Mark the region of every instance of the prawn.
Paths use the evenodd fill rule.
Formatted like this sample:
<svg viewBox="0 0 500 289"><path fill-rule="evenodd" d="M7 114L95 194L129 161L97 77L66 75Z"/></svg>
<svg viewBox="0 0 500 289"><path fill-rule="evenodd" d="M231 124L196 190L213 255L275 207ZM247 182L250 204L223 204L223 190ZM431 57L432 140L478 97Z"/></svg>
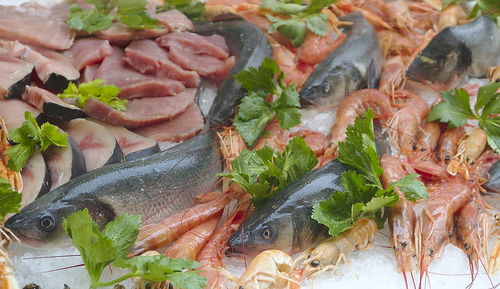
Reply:
<svg viewBox="0 0 500 289"><path fill-rule="evenodd" d="M440 256L444 248L450 241L450 236L452 232L453 217L456 212L467 203L471 196L471 187L462 177L455 177L436 184L436 186L428 189L431 193L431 198L417 202L414 206L416 216L415 235L415 249L419 263L420 278L419 287L422 288L422 280L432 260Z"/></svg>
<svg viewBox="0 0 500 289"><path fill-rule="evenodd" d="M229 203L229 199L225 196L221 199L216 199L207 203L199 204L175 214L171 216L159 223L145 225L141 228L136 242L132 248L131 253L133 255L140 254L148 250L155 249L160 247L179 238L181 235L197 226L223 210L225 206Z"/></svg>
<svg viewBox="0 0 500 289"><path fill-rule="evenodd" d="M406 286L408 287L406 276L407 271L411 272L413 267L412 260L415 250L413 239L415 223L415 215L412 203L406 199L404 195L398 190L395 191L399 194L399 199L396 204L388 208L388 219L392 237L392 242L394 246L394 250L397 258L399 267L402 271ZM384 170L382 177L382 181L385 187L400 179L406 175L414 172L409 164L400 157L385 155L381 159L381 165Z"/></svg>
<svg viewBox="0 0 500 289"><path fill-rule="evenodd" d="M474 280L475 276L474 272L475 272L480 258L487 257L488 251L487 247L492 224L489 221L489 216L484 210L480 202L479 202L474 198L457 212L455 216L455 220L458 246L464 251L468 258L471 272L471 279Z"/></svg>
<svg viewBox="0 0 500 289"><path fill-rule="evenodd" d="M278 250L268 250L260 253L254 258L242 276L238 279L232 276L231 279L237 279L235 289L280 289L288 287L289 281L299 285L299 282L290 278L293 270L293 265L292 258L285 252Z"/></svg>
<svg viewBox="0 0 500 289"><path fill-rule="evenodd" d="M387 1L384 6L385 13L391 16L391 20L394 22L392 27L395 27L400 31L405 34L407 34L415 29L415 21L410 13L409 9L405 1L397 0L399 1Z"/></svg>
<svg viewBox="0 0 500 289"><path fill-rule="evenodd" d="M396 31L390 30L381 30L376 32L377 33L383 54L384 58L391 56L410 56L415 50L417 46L415 40L410 37L402 35L402 34Z"/></svg>
<svg viewBox="0 0 500 289"><path fill-rule="evenodd" d="M452 159L448 165L447 170L449 174L454 175L458 173L463 174L467 179L469 176L469 166L473 164L481 155L485 149L487 144L487 136L485 132L480 128L475 128L460 144L457 149L457 153Z"/></svg>
<svg viewBox="0 0 500 289"><path fill-rule="evenodd" d="M12 186L15 191L21 192L23 188L23 184L21 174L8 168L7 165L9 160L8 158L7 151L11 146L7 138L8 134L7 128L4 121L0 115L0 177L8 181Z"/></svg>
<svg viewBox="0 0 500 289"><path fill-rule="evenodd" d="M198 254L206 243L210 237L214 232L220 219L221 212L198 226L182 235L176 242L165 251L165 255L172 258L182 258L186 259L195 260Z"/></svg>
<svg viewBox="0 0 500 289"><path fill-rule="evenodd" d="M404 103L397 103L393 105L400 109L388 120L387 125L391 129L389 133L392 144L402 152L407 153L412 151L416 135L417 136L421 121L425 118L430 108L424 100L419 96L408 91L406 90L399 92L395 95L397 99L404 99Z"/></svg>
<svg viewBox="0 0 500 289"><path fill-rule="evenodd" d="M439 139L437 153L436 152L437 158L443 165L448 164L452 157L456 154L460 139L461 139L464 133L463 127L459 127L457 128L451 128L444 131L441 135Z"/></svg>
<svg viewBox="0 0 500 289"><path fill-rule="evenodd" d="M416 142L413 148L414 151L418 151L423 152L430 154L435 150L438 144L439 138L441 133L441 129L438 123L432 122L424 124L421 130L417 136Z"/></svg>
<svg viewBox="0 0 500 289"><path fill-rule="evenodd" d="M495 67L490 67L488 71L488 78L490 81L491 82L499 82L500 80L500 66L493 66Z"/></svg>
<svg viewBox="0 0 500 289"><path fill-rule="evenodd" d="M301 274L301 279L313 277L323 272L335 270L340 262L343 260L347 263L347 258L351 256L352 252L356 249L364 249L369 247L373 241L378 229L374 220L370 219L359 219L353 224L352 228L335 237L331 237L314 248L305 251L295 262L303 261L299 266L304 268Z"/></svg>
<svg viewBox="0 0 500 289"><path fill-rule="evenodd" d="M459 25L459 19L463 19L467 17L463 9L460 5L456 4L452 4L444 8L441 13L439 18L438 27L439 31L441 31L446 27Z"/></svg>
<svg viewBox="0 0 500 289"><path fill-rule="evenodd" d="M401 90L404 86L406 81L406 67L404 62L403 57L398 55L399 56L392 57L385 61L384 64L381 76L380 81L379 89L383 92L391 96L393 96L397 90Z"/></svg>
<svg viewBox="0 0 500 289"><path fill-rule="evenodd" d="M392 112L388 96L379 90L373 89L363 89L355 92L344 99L341 103L338 109L335 123L332 128L329 135L328 140L327 148L325 152L325 159L331 159L336 154L338 142L343 141L346 137L346 129L349 125L354 123L356 117L369 108L378 108L380 111L380 116L385 119L389 117Z"/></svg>

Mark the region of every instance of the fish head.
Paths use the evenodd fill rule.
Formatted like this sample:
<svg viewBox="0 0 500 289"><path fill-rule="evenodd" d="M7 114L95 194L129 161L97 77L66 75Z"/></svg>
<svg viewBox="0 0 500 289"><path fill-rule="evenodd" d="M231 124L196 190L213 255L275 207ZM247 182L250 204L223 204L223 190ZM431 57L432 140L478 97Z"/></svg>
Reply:
<svg viewBox="0 0 500 289"><path fill-rule="evenodd" d="M312 105L318 107L333 107L338 106L344 97L354 92L359 87L362 80L359 71L351 65L344 64L336 67L336 68L324 73L316 78L313 72L300 91L300 98L303 105L306 106Z"/></svg>
<svg viewBox="0 0 500 289"><path fill-rule="evenodd" d="M229 250L225 253L229 256L240 255L242 254L253 257L263 251L273 249L279 249L287 253L292 251L293 245L293 235L292 214L284 215L274 218L266 218L266 221L262 221L262 218L252 218L252 217L260 214L254 214L248 218L230 237L228 241Z"/></svg>
<svg viewBox="0 0 500 289"><path fill-rule="evenodd" d="M454 37L449 27L444 30L434 38L422 52L418 55L410 66L407 71L407 75L409 79L421 82L425 80L435 82L446 84L451 84L461 77L472 64L472 55L470 49L463 43Z"/></svg>
<svg viewBox="0 0 500 289"><path fill-rule="evenodd" d="M101 227L114 218L114 214L107 206L88 199L84 200L74 200L68 201L59 199L55 201L52 197L52 192L39 198L34 202L23 208L20 213L14 215L5 222L5 227L12 231L15 236L19 238L22 243L34 247L43 247L47 248L64 246L70 244L70 240L62 227L63 220L76 212L88 207L90 214L93 218Z"/></svg>

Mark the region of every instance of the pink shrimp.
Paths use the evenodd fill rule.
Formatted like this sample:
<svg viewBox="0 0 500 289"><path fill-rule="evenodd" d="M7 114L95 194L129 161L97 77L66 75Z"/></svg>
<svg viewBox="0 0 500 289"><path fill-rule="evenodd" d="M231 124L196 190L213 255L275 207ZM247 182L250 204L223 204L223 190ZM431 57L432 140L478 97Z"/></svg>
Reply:
<svg viewBox="0 0 500 289"><path fill-rule="evenodd" d="M306 63L311 65L315 65L321 62L333 51L339 46L341 45L346 37L346 35L342 33L338 34L332 31L328 31L326 36L318 35L314 33L307 33L306 37L302 45L298 47L296 52L300 59Z"/></svg>
<svg viewBox="0 0 500 289"><path fill-rule="evenodd" d="M391 96L395 95L395 92L402 89L406 81L406 77L405 76L406 72L406 68L405 63L403 57L398 55L390 58L384 62L383 70L381 75L379 89L383 92Z"/></svg>
<svg viewBox="0 0 500 289"><path fill-rule="evenodd" d="M274 58L282 71L286 74L284 80L285 84L290 84L295 83L299 89L307 79L314 69L314 66L300 61L297 55L296 55L286 47L282 45L275 40L269 37L269 41L270 40Z"/></svg>
<svg viewBox="0 0 500 289"><path fill-rule="evenodd" d="M417 136L416 145L415 143L414 150L417 151L431 153L435 150L438 144L439 138L441 134L441 129L438 123L433 122L424 124L420 132Z"/></svg>
<svg viewBox="0 0 500 289"><path fill-rule="evenodd" d="M424 100L419 96L406 90L396 94L398 99L404 100L404 102L395 104L400 110L393 115L387 124L391 129L390 132L390 136L394 146L400 149L401 152L408 153L412 151L414 142L418 132L420 124L427 114L430 108Z"/></svg>
<svg viewBox="0 0 500 289"><path fill-rule="evenodd" d="M278 121L277 120L273 120L269 122L264 130L263 135L258 141L255 145L255 149L260 149L267 145L274 149L274 150L283 151L288 143L290 132L287 130L282 129Z"/></svg>
<svg viewBox="0 0 500 289"><path fill-rule="evenodd" d="M441 13L439 19L438 27L439 31L440 31L447 27L459 25L459 19L467 18L466 17L466 15L463 9L460 5L456 4L452 4L444 8Z"/></svg>
<svg viewBox="0 0 500 289"><path fill-rule="evenodd" d="M487 245L489 238L492 223L489 221L489 217L480 202L478 202L476 198L474 198L464 206L456 213L455 218L458 245L468 257L471 273L471 279L474 280L477 271L479 259L488 257L487 249Z"/></svg>
<svg viewBox="0 0 500 289"><path fill-rule="evenodd" d="M407 287L408 287L406 276L407 271L411 272L413 267L412 262L412 257L415 251L413 239L415 224L415 216L412 203L407 200L404 195L397 189L400 198L396 204L388 209L389 214L388 217L395 253ZM384 170L382 177L382 181L385 187L400 179L406 175L413 172L410 165L400 157L385 155L381 159L381 165Z"/></svg>
<svg viewBox="0 0 500 289"><path fill-rule="evenodd" d="M437 159L443 164L448 164L452 157L456 154L460 139L461 139L464 133L463 126L458 128L454 128L445 130L441 135L439 140L437 153Z"/></svg>
<svg viewBox="0 0 500 289"><path fill-rule="evenodd" d="M356 117L360 115L364 111L370 108L377 109L381 112L379 114L382 119L387 119L392 113L389 101L389 97L381 91L374 89L363 89L355 92L344 99L338 109L335 123L331 130L328 140L327 150L325 152L325 158L328 159L332 158L336 153L338 143L346 138L346 129L349 125L354 123Z"/></svg>
<svg viewBox="0 0 500 289"><path fill-rule="evenodd" d="M315 154L317 156L323 155L325 148L326 136L323 134L319 132L314 131L307 129L302 129L297 131L290 134L290 137L301 136Z"/></svg>
<svg viewBox="0 0 500 289"><path fill-rule="evenodd" d="M428 189L431 193L431 198L417 202L414 206L416 215L415 238L416 251L419 262L420 279L419 288L422 288L422 278L426 273L431 261L440 256L444 248L450 241L450 237L452 230L453 216L470 198L472 194L470 184L460 177L455 177L436 184L436 186Z"/></svg>
<svg viewBox="0 0 500 289"><path fill-rule="evenodd" d="M229 203L229 199L225 195L223 198L214 200L209 202L196 205L171 216L159 223L146 225L140 228L139 236L131 251L133 255L137 255L149 250L158 248L171 242L179 238L181 235L207 220L221 211Z"/></svg>
<svg viewBox="0 0 500 289"><path fill-rule="evenodd" d="M397 31L384 29L377 31L377 33L381 47L384 57L401 55L402 56L411 56L417 47L415 40L410 37L403 35Z"/></svg>
<svg viewBox="0 0 500 289"><path fill-rule="evenodd" d="M165 255L171 258L182 258L186 259L195 260L198 254L206 243L215 230L219 221L221 213L219 213L198 226L182 235L176 242L165 251Z"/></svg>
<svg viewBox="0 0 500 289"><path fill-rule="evenodd" d="M414 30L416 22L413 18L405 1L398 0L396 1L389 1L385 2L384 9L386 14L391 16L391 20L394 24L392 26L398 29L404 34L408 34L409 32Z"/></svg>

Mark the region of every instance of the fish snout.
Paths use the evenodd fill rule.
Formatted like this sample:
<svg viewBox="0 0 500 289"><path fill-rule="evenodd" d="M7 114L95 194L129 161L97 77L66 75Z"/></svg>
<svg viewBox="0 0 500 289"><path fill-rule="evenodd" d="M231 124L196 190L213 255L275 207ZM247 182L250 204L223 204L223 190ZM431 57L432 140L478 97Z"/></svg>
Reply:
<svg viewBox="0 0 500 289"><path fill-rule="evenodd" d="M227 242L228 250L226 250L225 255L228 257L232 257L244 254L244 246L247 242L249 238L247 233L243 233L241 229L239 229L231 235Z"/></svg>

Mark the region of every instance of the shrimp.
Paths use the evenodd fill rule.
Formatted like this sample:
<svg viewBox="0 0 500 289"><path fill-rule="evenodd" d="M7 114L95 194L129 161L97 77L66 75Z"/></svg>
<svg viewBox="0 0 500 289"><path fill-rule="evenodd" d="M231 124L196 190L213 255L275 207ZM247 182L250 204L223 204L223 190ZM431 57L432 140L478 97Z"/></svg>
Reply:
<svg viewBox="0 0 500 289"><path fill-rule="evenodd" d="M413 240L415 221L415 214L413 210L413 206L398 189L397 192L400 198L396 204L388 209L388 219L392 237L395 253L407 287L406 272L408 271L412 271L412 257L415 251ZM381 165L384 170L382 177L382 181L385 187L400 179L406 175L413 172L411 166L400 157L385 155L381 159Z"/></svg>
<svg viewBox="0 0 500 289"><path fill-rule="evenodd" d="M424 124L420 132L417 136L416 144L413 149L416 151L425 152L429 154L433 152L436 149L441 132L441 129L438 123L433 122Z"/></svg>
<svg viewBox="0 0 500 289"><path fill-rule="evenodd" d="M415 235L415 246L417 257L419 264L420 277L419 288L421 288L423 277L426 273L431 261L440 256L444 248L450 241L450 236L452 232L453 216L471 197L471 187L462 177L455 177L439 183L434 187L428 189L431 193L431 198L417 202L414 206L416 216Z"/></svg>
<svg viewBox="0 0 500 289"><path fill-rule="evenodd" d="M377 33L383 54L385 58L389 56L411 56L417 47L415 40L396 31L390 30L381 30L376 32Z"/></svg>
<svg viewBox="0 0 500 289"><path fill-rule="evenodd" d="M176 242L165 251L165 255L172 258L181 258L195 260L198 254L206 243L215 230L219 221L220 217L220 213L219 213L198 226L182 235Z"/></svg>
<svg viewBox="0 0 500 289"><path fill-rule="evenodd" d="M223 277L220 270L223 266L222 260L223 250L230 235L235 231L245 218L251 204L249 194L244 194L239 200L235 210L219 228L213 233L211 237L199 253L196 259L201 265L199 269L202 275L206 277L208 281L207 284L206 289L212 289L227 288L223 284Z"/></svg>
<svg viewBox="0 0 500 289"><path fill-rule="evenodd" d="M289 137L290 132L288 130L284 130L281 126L277 120L271 120L267 125L263 133L264 136L258 140L258 141L255 145L255 149L260 149L267 145L274 149L274 150L283 151L288 143Z"/></svg>
<svg viewBox="0 0 500 289"><path fill-rule="evenodd" d="M355 249L364 249L370 246L374 239L375 235L378 231L375 221L371 219L359 219L354 223L352 228L335 237L332 237L324 241L316 247L305 251L295 262L302 262L299 267L304 267L300 278L310 278L323 272L335 270L338 265L342 260L347 261L347 260Z"/></svg>
<svg viewBox="0 0 500 289"><path fill-rule="evenodd" d="M220 140L220 150L223 157L225 163L224 167L231 171L232 169L231 163L234 159L238 157L241 152L246 149L246 145L242 137L238 133L234 127L224 127L224 130L222 132L218 132L217 134Z"/></svg>
<svg viewBox="0 0 500 289"><path fill-rule="evenodd" d="M415 138L417 135L421 121L425 118L430 108L424 100L419 96L410 92L405 90L398 93L395 97L404 99L404 103L396 103L395 106L401 109L394 114L387 123L388 127L391 129L389 134L393 145L401 151L401 152L408 153L412 151Z"/></svg>
<svg viewBox="0 0 500 289"><path fill-rule="evenodd" d="M469 166L473 164L479 157L485 149L487 144L487 136L485 132L480 128L475 128L460 144L457 150L457 153L452 159L448 165L447 170L451 175L455 175L459 173L463 174L467 179L469 176Z"/></svg>
<svg viewBox="0 0 500 289"><path fill-rule="evenodd" d="M383 92L391 96L393 96L397 90L401 90L404 86L406 81L406 67L404 62L403 57L398 55L390 58L384 62L382 73L381 75L379 89Z"/></svg>
<svg viewBox="0 0 500 289"><path fill-rule="evenodd" d="M20 288L17 282L14 277L14 272L10 266L9 264L10 260L9 260L6 252L4 252L3 248L7 240L2 239L1 232L0 234L0 288L7 289L18 289Z"/></svg>
<svg viewBox="0 0 500 289"><path fill-rule="evenodd" d="M375 89L363 89L355 92L344 99L341 103L338 109L335 123L331 130L328 140L327 150L325 152L325 158L330 159L336 154L338 142L343 141L346 136L346 129L349 125L354 123L356 117L369 108L378 108L380 111L380 116L385 119L389 117L392 112L388 96L380 91Z"/></svg>
<svg viewBox="0 0 500 289"><path fill-rule="evenodd" d="M326 136L323 134L319 132L314 131L307 129L301 129L299 130L291 133L289 137L301 136L315 154L317 156L323 155L325 148Z"/></svg>
<svg viewBox="0 0 500 289"><path fill-rule="evenodd" d="M490 81L491 82L499 82L500 80L500 66L496 66L494 67L490 67L488 71L488 78Z"/></svg>
<svg viewBox="0 0 500 289"><path fill-rule="evenodd" d="M487 247L492 224L489 221L489 216L484 210L480 202L478 202L475 198L464 206L456 213L455 218L456 229L458 246L461 248L468 257L471 271L471 279L473 280L475 277L476 268L478 268L478 263L480 258L484 258L488 256L488 251Z"/></svg>
<svg viewBox="0 0 500 289"><path fill-rule="evenodd" d="M290 277L292 273L293 265L292 258L285 252L278 250L269 250L261 252L252 261L243 275L239 279L237 282L236 289L278 289L287 288L289 282L293 282L299 285L298 281L292 280Z"/></svg>
<svg viewBox="0 0 500 289"><path fill-rule="evenodd" d="M452 157L456 154L460 139L461 139L464 133L463 127L459 127L457 128L451 128L446 130L441 134L438 145L437 153L437 159L443 164L448 164Z"/></svg>
<svg viewBox="0 0 500 289"><path fill-rule="evenodd" d="M457 4L452 4L444 8L441 13L439 19L438 27L439 31L442 31L446 27L459 25L459 19L467 18L466 17L465 12L461 6Z"/></svg>
<svg viewBox="0 0 500 289"><path fill-rule="evenodd" d="M488 269L490 274L494 274L500 270L500 234L497 234L497 239L492 252L490 255L488 265Z"/></svg>
<svg viewBox="0 0 500 289"><path fill-rule="evenodd" d="M136 242L132 248L132 254L136 255L152 249L158 248L179 238L181 235L207 220L221 211L229 203L229 199L224 196L224 198L211 201L207 203L199 204L175 214L171 216L159 223L146 225L140 228L139 235Z"/></svg>
<svg viewBox="0 0 500 289"><path fill-rule="evenodd" d="M8 168L7 165L9 160L8 158L7 151L11 146L7 138L8 132L4 121L0 116L0 177L8 181L16 191L21 192L23 187L23 184L21 174Z"/></svg>
<svg viewBox="0 0 500 289"><path fill-rule="evenodd" d="M314 69L314 65L309 64L300 62L300 60L297 55L296 55L286 47L282 45L275 40L271 37L268 37L271 44L272 49L274 58L282 71L285 73L285 77L283 80L285 84L290 85L295 83L299 89L305 82Z"/></svg>
<svg viewBox="0 0 500 289"><path fill-rule="evenodd" d="M403 33L407 34L415 29L415 21L412 17L410 13L409 9L405 1L398 0L396 1L389 1L385 3L384 8L386 14L391 16L391 20L394 21L393 26Z"/></svg>

